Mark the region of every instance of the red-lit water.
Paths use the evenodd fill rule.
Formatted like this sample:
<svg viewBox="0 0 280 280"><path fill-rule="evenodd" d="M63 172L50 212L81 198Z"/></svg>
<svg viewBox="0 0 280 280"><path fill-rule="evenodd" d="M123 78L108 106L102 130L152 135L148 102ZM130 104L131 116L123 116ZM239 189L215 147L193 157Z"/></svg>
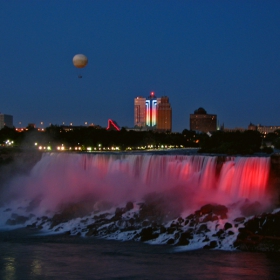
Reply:
<svg viewBox="0 0 280 280"><path fill-rule="evenodd" d="M261 200L265 198L269 172L270 158L260 157L233 157L225 158L221 167L217 168L218 157L214 156L182 155L123 154L83 154L51 153L44 155L40 161L36 164L29 175L15 178L10 182L6 193L2 195L6 202L17 197L24 201L40 197L40 206L38 210L41 215L48 210L55 210L59 204L78 200L82 198L91 196L101 200L113 201L117 204L127 202L128 200L139 201L147 192L163 192L169 190L180 193L180 197L185 204L185 208L200 207L202 203L214 202L223 204L237 201L241 199Z"/></svg>

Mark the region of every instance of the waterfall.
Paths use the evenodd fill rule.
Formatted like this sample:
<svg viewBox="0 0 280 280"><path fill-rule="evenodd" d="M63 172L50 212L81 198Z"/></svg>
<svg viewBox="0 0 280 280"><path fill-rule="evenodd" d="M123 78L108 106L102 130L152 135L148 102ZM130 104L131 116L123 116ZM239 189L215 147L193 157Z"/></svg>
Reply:
<svg viewBox="0 0 280 280"><path fill-rule="evenodd" d="M270 158L262 157L227 157L222 164L221 168L217 168L218 157L214 156L190 155L164 155L142 154L92 154L58 153L46 153L34 167L28 175L13 178L2 195L2 203L8 203L15 199L23 201L39 200L41 215L44 211L55 210L60 203L66 203L92 197L102 200L111 200L117 203L123 203L129 200L138 201L148 192L180 191L180 197L184 200L186 205L205 202L214 202L218 203L233 202L243 199L262 200L266 194L270 163Z"/></svg>

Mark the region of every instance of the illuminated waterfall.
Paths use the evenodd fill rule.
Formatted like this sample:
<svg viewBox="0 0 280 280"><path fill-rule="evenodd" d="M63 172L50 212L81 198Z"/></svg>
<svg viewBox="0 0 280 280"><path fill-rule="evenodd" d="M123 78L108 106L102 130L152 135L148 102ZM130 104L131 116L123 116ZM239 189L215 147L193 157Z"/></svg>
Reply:
<svg viewBox="0 0 280 280"><path fill-rule="evenodd" d="M200 206L197 204L210 202L223 203L234 202L243 199L262 200L266 193L267 183L269 174L270 158L260 157L231 157L225 158L218 169L218 156L182 155L123 154L102 154L46 153L27 176L14 178L10 183L6 194L2 196L6 202L17 197L23 201L33 200L39 197L41 210L55 210L60 203L67 203L90 197L94 197L100 200L108 200L117 203L124 203L129 200L138 201L142 199L144 195L151 192L180 191L180 196L185 199L186 208Z"/></svg>

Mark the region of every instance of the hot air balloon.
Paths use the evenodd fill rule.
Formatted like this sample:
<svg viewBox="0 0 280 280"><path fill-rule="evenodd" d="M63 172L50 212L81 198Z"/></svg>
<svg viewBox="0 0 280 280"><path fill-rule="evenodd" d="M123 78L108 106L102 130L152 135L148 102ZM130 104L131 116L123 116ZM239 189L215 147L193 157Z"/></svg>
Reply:
<svg viewBox="0 0 280 280"><path fill-rule="evenodd" d="M81 54L76 54L73 58L73 63L76 68L83 68L87 65L88 61L88 59L85 55ZM80 75L78 75L78 78L82 78L82 76Z"/></svg>

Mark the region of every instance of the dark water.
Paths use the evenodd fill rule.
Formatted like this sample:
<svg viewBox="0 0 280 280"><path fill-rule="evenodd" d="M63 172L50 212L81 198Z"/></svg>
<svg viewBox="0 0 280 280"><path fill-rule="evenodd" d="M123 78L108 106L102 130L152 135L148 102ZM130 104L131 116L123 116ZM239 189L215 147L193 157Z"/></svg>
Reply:
<svg viewBox="0 0 280 280"><path fill-rule="evenodd" d="M66 236L30 236L30 231L26 229L10 232L0 232L0 280L25 279L280 279L280 253L258 253L236 252L214 251L202 250L182 252L175 252L174 247L149 245L137 242L125 242Z"/></svg>

